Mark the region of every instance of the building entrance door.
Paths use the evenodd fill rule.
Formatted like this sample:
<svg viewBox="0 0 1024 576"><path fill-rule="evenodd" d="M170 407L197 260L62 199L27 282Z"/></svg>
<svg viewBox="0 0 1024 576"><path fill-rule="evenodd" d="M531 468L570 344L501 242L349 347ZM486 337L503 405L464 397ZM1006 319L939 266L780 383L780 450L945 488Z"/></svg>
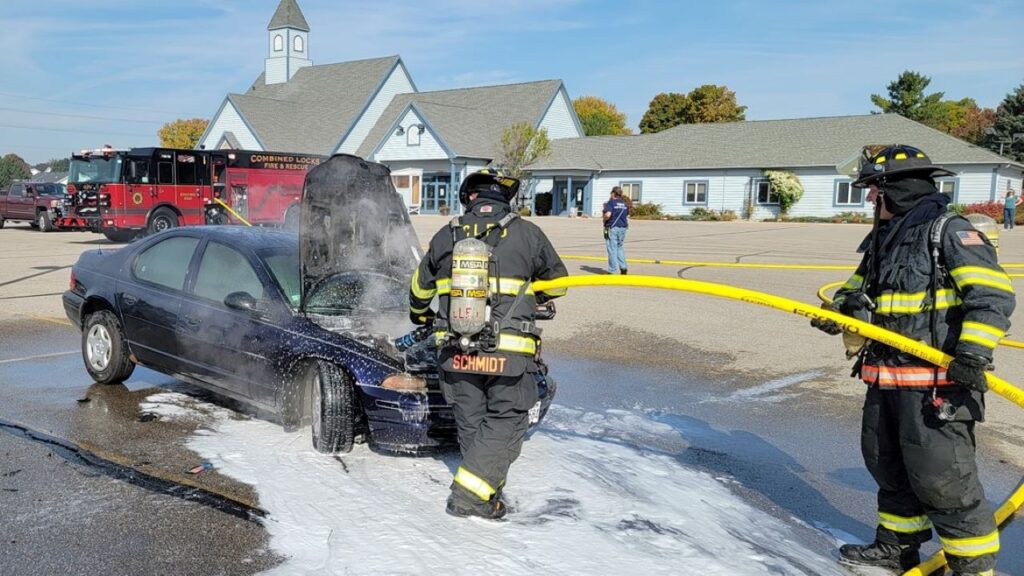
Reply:
<svg viewBox="0 0 1024 576"><path fill-rule="evenodd" d="M449 209L451 205L449 194L450 184L450 176L446 175L442 176L430 176L424 175L423 182L421 211L424 213L435 213L440 212L442 208Z"/></svg>

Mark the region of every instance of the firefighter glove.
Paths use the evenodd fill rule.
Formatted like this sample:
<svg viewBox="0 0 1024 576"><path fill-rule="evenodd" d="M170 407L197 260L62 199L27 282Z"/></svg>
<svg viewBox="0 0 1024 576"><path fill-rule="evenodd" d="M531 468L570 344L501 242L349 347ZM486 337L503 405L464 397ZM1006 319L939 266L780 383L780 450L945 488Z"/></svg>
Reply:
<svg viewBox="0 0 1024 576"><path fill-rule="evenodd" d="M856 291L848 292L836 298L831 308L837 310L847 316L853 316L858 312L865 310L874 310L875 306L870 297L863 291L857 290Z"/></svg>
<svg viewBox="0 0 1024 576"><path fill-rule="evenodd" d="M412 323L420 326L432 324L436 315L436 314L433 310L428 308L425 312L416 312L410 311L410 319Z"/></svg>
<svg viewBox="0 0 1024 576"><path fill-rule="evenodd" d="M963 387L985 393L988 389L985 371L989 366L988 360L977 355L965 352L958 352L948 367L947 376L951 381Z"/></svg>
<svg viewBox="0 0 1024 576"><path fill-rule="evenodd" d="M830 335L836 335L841 334L843 330L835 321L827 319L820 319L816 318L811 320L811 326L812 326ZM832 307L828 304L822 304L821 308L832 311Z"/></svg>

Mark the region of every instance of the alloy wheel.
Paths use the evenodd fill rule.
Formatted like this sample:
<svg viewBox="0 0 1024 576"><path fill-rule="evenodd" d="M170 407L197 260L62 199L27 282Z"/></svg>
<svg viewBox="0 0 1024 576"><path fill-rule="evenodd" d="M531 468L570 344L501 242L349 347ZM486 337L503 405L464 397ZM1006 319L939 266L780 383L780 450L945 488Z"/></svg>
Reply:
<svg viewBox="0 0 1024 576"><path fill-rule="evenodd" d="M112 350L112 343L110 334L106 327L101 324L97 324L90 329L87 337L86 346L87 359L91 368L98 372L102 372L109 366Z"/></svg>

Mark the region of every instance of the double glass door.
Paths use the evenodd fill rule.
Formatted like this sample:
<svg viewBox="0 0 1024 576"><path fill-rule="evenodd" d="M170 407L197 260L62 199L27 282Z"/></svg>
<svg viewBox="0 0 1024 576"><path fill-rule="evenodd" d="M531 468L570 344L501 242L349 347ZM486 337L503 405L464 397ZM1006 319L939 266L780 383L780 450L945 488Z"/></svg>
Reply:
<svg viewBox="0 0 1024 576"><path fill-rule="evenodd" d="M424 213L436 213L441 211L442 207L451 209L450 186L450 176L434 176L424 175L422 192L421 211Z"/></svg>

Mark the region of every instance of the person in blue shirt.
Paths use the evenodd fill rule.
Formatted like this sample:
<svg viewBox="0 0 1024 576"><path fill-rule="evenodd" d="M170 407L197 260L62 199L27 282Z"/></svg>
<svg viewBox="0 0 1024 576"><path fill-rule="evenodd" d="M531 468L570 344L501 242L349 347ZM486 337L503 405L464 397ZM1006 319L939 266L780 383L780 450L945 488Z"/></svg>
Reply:
<svg viewBox="0 0 1024 576"><path fill-rule="evenodd" d="M616 186L612 189L609 201L603 205L604 234L608 256L608 274L628 274L628 269L624 249L624 243L629 224L629 206L623 198L621 187Z"/></svg>

